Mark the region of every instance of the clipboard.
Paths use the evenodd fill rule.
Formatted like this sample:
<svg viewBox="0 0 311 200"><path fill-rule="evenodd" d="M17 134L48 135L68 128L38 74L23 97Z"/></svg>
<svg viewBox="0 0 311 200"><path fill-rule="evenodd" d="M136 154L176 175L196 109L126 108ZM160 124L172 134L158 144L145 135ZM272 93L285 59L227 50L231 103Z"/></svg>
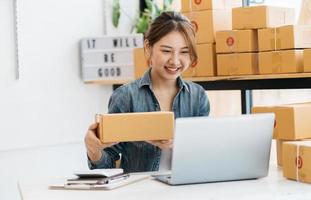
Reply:
<svg viewBox="0 0 311 200"><path fill-rule="evenodd" d="M49 189L54 190L110 190L118 188L134 183L150 178L150 175L142 174L139 175L131 175L127 178L123 180L115 181L116 182L112 181L110 183L102 184L73 184L69 185L66 183L58 183L49 185Z"/></svg>

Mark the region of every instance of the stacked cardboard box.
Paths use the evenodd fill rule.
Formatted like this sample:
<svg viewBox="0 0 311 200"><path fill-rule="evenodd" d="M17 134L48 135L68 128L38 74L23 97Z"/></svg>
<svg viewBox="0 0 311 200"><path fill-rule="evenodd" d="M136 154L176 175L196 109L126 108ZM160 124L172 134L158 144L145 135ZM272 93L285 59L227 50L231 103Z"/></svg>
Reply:
<svg viewBox="0 0 311 200"><path fill-rule="evenodd" d="M198 63L190 67L183 75L185 77L205 77L216 76L216 66L215 37L215 31L226 30L231 29L232 25L231 21L232 15L231 8L241 6L242 1L238 0L225 0L221 1L217 0L206 0L202 1L194 0L182 0L182 13L190 19L196 31L196 38L198 57Z"/></svg>
<svg viewBox="0 0 311 200"><path fill-rule="evenodd" d="M304 53L303 49L311 48L311 26L300 26L289 25L283 26L263 29L259 30L258 34L259 42L259 68L260 74L285 73L298 73L304 71L303 57Z"/></svg>
<svg viewBox="0 0 311 200"><path fill-rule="evenodd" d="M273 138L277 140L276 142L277 146L277 160L278 166L283 167L283 173L285 177L292 179L300 180L306 182L310 182L310 179L303 179L306 177L311 176L311 171L303 169L297 168L295 161L293 161L293 155L300 154L297 156L301 156L304 153L296 150L299 149L299 145L307 141L311 142L309 138L311 138L311 125L309 121L311 114L311 103L307 102L309 103L292 104L277 106L268 106L254 107L252 111L254 113L264 113L271 112L275 114L275 124ZM298 173L302 175L292 174L294 169ZM307 158L300 158L298 159L303 159L302 162L305 163ZM310 151L311 154L311 149L310 147L304 147L310 150L304 152ZM311 156L309 153L307 157Z"/></svg>
<svg viewBox="0 0 311 200"><path fill-rule="evenodd" d="M283 147L282 159L283 161L283 175L288 178L294 180L296 180L302 182L311 183L311 141L297 141L293 142L284 142Z"/></svg>
<svg viewBox="0 0 311 200"><path fill-rule="evenodd" d="M293 9L267 6L256 6L252 7L247 7L233 8L232 13L232 22L233 30L223 31L216 32L216 42L217 64L217 71L219 76L230 75L250 75L259 73L258 62L258 33L259 29L280 25L292 24L294 21L294 13Z"/></svg>
<svg viewBox="0 0 311 200"><path fill-rule="evenodd" d="M305 49L303 55L304 53L304 62L303 60L304 66L304 72L311 72L311 49Z"/></svg>

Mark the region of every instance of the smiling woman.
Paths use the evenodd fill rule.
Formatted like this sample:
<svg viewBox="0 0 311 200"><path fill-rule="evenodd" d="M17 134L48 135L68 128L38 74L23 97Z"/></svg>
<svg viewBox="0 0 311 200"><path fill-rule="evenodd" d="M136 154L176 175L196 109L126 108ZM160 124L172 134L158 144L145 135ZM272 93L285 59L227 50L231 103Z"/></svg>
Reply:
<svg viewBox="0 0 311 200"><path fill-rule="evenodd" d="M145 35L145 50L150 68L141 78L131 83L122 86L115 90L109 101L109 113L149 112L154 111L170 111L174 112L175 118L195 116L207 116L210 110L207 95L202 87L192 82L184 81L181 77L181 73L197 60L195 44L195 33L190 21L178 12L164 12L152 22L149 29ZM134 142L102 144L96 136L96 131L97 123L90 126L85 138L89 162L90 169L99 168L111 168L115 167L115 162L122 154L121 166L126 172L145 171L166 170L170 169L171 152L173 140L159 141Z"/></svg>

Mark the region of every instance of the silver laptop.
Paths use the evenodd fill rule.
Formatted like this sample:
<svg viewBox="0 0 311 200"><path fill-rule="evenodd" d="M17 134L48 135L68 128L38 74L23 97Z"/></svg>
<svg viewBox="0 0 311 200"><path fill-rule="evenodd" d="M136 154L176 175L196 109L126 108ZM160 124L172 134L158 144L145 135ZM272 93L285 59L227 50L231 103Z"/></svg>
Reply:
<svg viewBox="0 0 311 200"><path fill-rule="evenodd" d="M172 157L171 174L156 176L157 180L173 185L225 181L241 180L248 179L253 179L267 176L269 167L270 151L274 125L274 114L259 114L243 115L235 117L214 118L208 117L198 117L182 118L176 119L174 145Z"/></svg>

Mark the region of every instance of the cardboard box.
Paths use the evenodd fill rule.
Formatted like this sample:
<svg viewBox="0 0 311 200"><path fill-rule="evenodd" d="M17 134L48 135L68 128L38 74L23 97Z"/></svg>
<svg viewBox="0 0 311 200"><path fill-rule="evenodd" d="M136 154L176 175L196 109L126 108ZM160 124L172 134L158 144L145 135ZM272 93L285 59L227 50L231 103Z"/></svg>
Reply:
<svg viewBox="0 0 311 200"><path fill-rule="evenodd" d="M134 75L135 79L142 77L145 72L149 69L149 66L148 66L144 51L144 48L136 48L133 50L134 62Z"/></svg>
<svg viewBox="0 0 311 200"><path fill-rule="evenodd" d="M304 62L303 60L304 64L303 63L304 67L303 71L306 72L311 72L311 49L305 49L303 54L304 54L303 58Z"/></svg>
<svg viewBox="0 0 311 200"><path fill-rule="evenodd" d="M256 53L237 53L235 54L218 54L217 57L217 75L221 76L238 75L246 75L257 74L258 72L258 57L257 59L258 54Z"/></svg>
<svg viewBox="0 0 311 200"><path fill-rule="evenodd" d="M283 145L283 151L282 155L283 165L283 176L287 178L307 183L311 183L311 141L296 141L294 142L284 142Z"/></svg>
<svg viewBox="0 0 311 200"><path fill-rule="evenodd" d="M232 8L232 23L233 29L259 29L263 28L276 27L286 25L293 25L295 22L295 15L294 8L287 8L267 6L253 6L249 7Z"/></svg>
<svg viewBox="0 0 311 200"><path fill-rule="evenodd" d="M311 115L311 103L303 103L299 104L292 104L276 106L270 106L264 107L266 106L253 107L252 113L275 113L275 124L273 138L281 140L295 140L311 138L311 125L310 121Z"/></svg>
<svg viewBox="0 0 311 200"><path fill-rule="evenodd" d="M281 51L264 52L260 52L259 55L259 74L270 74L291 73L296 73L303 72L303 50L279 50Z"/></svg>
<svg viewBox="0 0 311 200"><path fill-rule="evenodd" d="M234 7L238 7L242 6L242 1L240 0L197 0L182 0L181 3L181 12L199 11L204 10L223 9L230 9Z"/></svg>
<svg viewBox="0 0 311 200"><path fill-rule="evenodd" d="M282 167L282 163L283 163L282 159L283 145L282 147L284 140L276 140L276 145L277 161L277 165L280 167Z"/></svg>
<svg viewBox="0 0 311 200"><path fill-rule="evenodd" d="M197 45L196 45L198 57L198 61L196 65L194 67L190 67L183 73L183 77L207 77L216 76L216 61L215 44L199 44Z"/></svg>
<svg viewBox="0 0 311 200"><path fill-rule="evenodd" d="M231 19L232 15L231 14L231 10L206 10L204 11L200 11L188 13L184 13L184 15L190 19L196 31L196 42L197 44L208 43L215 43L215 33L216 31L225 30L231 30L232 28Z"/></svg>
<svg viewBox="0 0 311 200"><path fill-rule="evenodd" d="M258 52L258 45L257 30L230 30L228 31L217 31L216 34L216 53L233 53L252 52Z"/></svg>
<svg viewBox="0 0 311 200"><path fill-rule="evenodd" d="M142 112L140 113L123 113L111 114L97 115L96 120L99 124L99 138L103 143L118 142L138 141L155 140L167 140L173 138L174 128L174 112Z"/></svg>
<svg viewBox="0 0 311 200"><path fill-rule="evenodd" d="M287 49L311 48L311 26L299 26L287 25L289 26L284 26L276 28L271 28L258 30L259 50L263 51L282 50Z"/></svg>

